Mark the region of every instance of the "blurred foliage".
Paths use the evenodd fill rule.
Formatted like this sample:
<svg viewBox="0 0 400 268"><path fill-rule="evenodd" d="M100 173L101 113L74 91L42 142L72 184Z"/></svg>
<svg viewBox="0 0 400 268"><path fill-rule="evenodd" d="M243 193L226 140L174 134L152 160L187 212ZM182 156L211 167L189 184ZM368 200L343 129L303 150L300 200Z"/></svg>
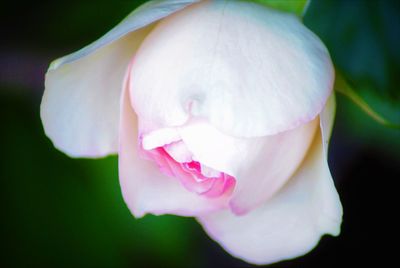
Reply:
<svg viewBox="0 0 400 268"><path fill-rule="evenodd" d="M17 78L29 80L32 75L43 82L45 65L53 59L75 51L100 37L143 1L116 1L74 2L61 0L56 2L31 2L22 8L19 2L1 2L0 17L3 21L3 38L0 48L0 110L3 127L0 136L2 157L0 163L2 216L0 232L2 238L1 249L1 266L8 267L168 267L222 267L245 266L247 265L230 257L206 237L197 223L192 219L170 216L155 217L147 216L139 220L133 218L123 201L118 183L117 160L115 156L97 160L71 159L56 150L44 135L39 116L39 105L43 88L42 84L22 87L17 81L12 85L12 76L5 85L3 81L5 71L11 68L9 62L4 63L5 55L9 58L15 57L15 66L26 66L30 54L42 60L42 65L33 63L39 69L32 71L27 68L16 68ZM329 0L314 0L303 21L326 43L337 66L356 87L360 95L381 114L396 122L400 121L400 71L400 12L399 3L395 1ZM377 124L346 99L339 96L337 126L345 134L347 143L366 143L399 156L400 150L400 133ZM317 263L320 267L333 261L342 263L335 252L340 252L341 246L330 251L323 239L323 245L302 260L310 260L323 252L322 262ZM357 232L358 227L340 237L348 244L358 246L355 242L347 243L346 236ZM286 262L269 267L289 267L292 262ZM300 260L294 267L304 266Z"/></svg>
<svg viewBox="0 0 400 268"><path fill-rule="evenodd" d="M352 85L344 78L342 73L337 70L336 69L334 90L338 93L344 95L356 105L372 119L373 119L378 123L385 127L391 128L395 129L400 130L400 125L390 121L383 117L374 110L371 107L362 97L358 94L353 85Z"/></svg>
<svg viewBox="0 0 400 268"><path fill-rule="evenodd" d="M247 0L259 3L282 11L289 12L293 13L301 17L303 13L308 4L309 0L284 0L286 1L278 0Z"/></svg>
<svg viewBox="0 0 400 268"><path fill-rule="evenodd" d="M400 49L400 1L375 1L353 0L347 1L326 0L312 2L304 18L304 23L318 35L327 46L336 66L350 82L359 95L379 114L393 123L400 124ZM396 155L400 155L400 130L388 128L378 124L346 98L338 94L338 116L336 122L346 128L350 139L361 140L370 144L377 144Z"/></svg>

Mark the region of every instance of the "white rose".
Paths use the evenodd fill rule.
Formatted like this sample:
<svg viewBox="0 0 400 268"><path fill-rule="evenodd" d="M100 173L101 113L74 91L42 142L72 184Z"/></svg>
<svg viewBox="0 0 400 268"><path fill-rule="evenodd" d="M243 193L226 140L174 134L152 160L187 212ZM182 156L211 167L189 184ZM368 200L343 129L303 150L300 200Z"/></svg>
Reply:
<svg viewBox="0 0 400 268"><path fill-rule="evenodd" d="M327 148L333 122L335 105L333 92L334 71L328 51L319 39L301 23L296 16L278 11L247 1L150 1L133 12L122 22L99 40L79 51L56 61L49 68L41 109L41 115L46 133L59 149L74 157L100 157L118 152L121 186L125 201L134 215L140 217L147 213L159 214L172 214L196 217L208 234L233 255L252 263L265 264L305 254L315 246L323 234L337 235L340 230L342 209L327 163Z"/></svg>

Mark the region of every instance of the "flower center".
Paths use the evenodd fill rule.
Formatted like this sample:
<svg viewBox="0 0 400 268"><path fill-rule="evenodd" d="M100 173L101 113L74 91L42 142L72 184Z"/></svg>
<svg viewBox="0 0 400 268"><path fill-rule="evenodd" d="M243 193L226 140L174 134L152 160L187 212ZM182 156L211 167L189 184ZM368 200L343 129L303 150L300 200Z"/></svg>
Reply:
<svg viewBox="0 0 400 268"><path fill-rule="evenodd" d="M236 182L235 178L223 172L218 171L199 163L187 148L183 141L179 140L162 146L151 149L145 149L140 141L140 145L142 156L155 162L158 166L161 172L171 177L177 178L186 189L190 191L209 198L218 197L225 194L231 194Z"/></svg>

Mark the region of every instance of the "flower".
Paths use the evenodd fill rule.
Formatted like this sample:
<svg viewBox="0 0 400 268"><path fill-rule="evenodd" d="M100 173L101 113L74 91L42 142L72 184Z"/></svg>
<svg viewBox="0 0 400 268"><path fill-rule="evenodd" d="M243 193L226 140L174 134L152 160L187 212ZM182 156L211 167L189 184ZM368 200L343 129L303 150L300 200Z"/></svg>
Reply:
<svg viewBox="0 0 400 268"><path fill-rule="evenodd" d="M121 189L126 203L136 218L147 214L171 214L196 217L208 234L233 255L252 263L263 264L295 257L306 253L316 245L323 234L339 235L342 209L327 163L327 149L334 117L335 103L333 92L334 71L329 54L322 42L293 15L274 10L248 1L207 1L172 0L168 1L150 1L133 12L123 21L99 40L77 52L52 62L46 77L46 87L41 106L41 115L45 131L56 147L73 157L100 157L118 152Z"/></svg>

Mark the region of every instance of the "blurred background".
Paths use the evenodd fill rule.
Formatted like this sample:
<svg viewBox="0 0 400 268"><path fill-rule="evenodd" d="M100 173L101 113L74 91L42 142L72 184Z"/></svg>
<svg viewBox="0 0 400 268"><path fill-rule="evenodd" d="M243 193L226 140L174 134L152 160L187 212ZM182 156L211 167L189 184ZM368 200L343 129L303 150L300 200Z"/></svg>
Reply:
<svg viewBox="0 0 400 268"><path fill-rule="evenodd" d="M208 237L194 219L171 216L133 218L123 201L119 187L116 156L98 160L72 159L55 149L44 134L39 115L39 107L44 87L44 73L52 60L81 48L103 35L143 1L104 1L88 2L59 0L51 2L34 2L22 5L19 1L3 1L0 5L1 34L0 51L0 112L1 120L0 143L0 198L1 202L0 235L0 267L253 267L230 256ZM303 257L271 265L268 267L340 267L347 265L360 267L374 263L380 267L397 259L399 195L396 181L400 179L400 131L386 128L374 122L344 97L338 95L337 118L330 149L330 165L344 208L344 218L341 235L336 238L325 236L315 250ZM400 1L368 0L314 0L304 20L305 24L320 36L329 49L336 65L355 86L358 92L375 110L395 122L400 123Z"/></svg>

